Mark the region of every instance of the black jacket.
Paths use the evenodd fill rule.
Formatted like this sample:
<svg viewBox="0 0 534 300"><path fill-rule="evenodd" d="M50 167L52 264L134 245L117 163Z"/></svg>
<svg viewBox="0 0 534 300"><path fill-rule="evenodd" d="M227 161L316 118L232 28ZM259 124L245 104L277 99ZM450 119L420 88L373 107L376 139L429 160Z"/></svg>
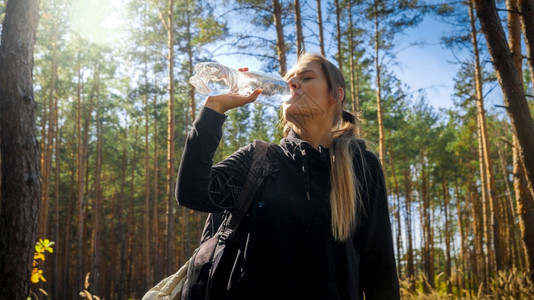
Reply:
<svg viewBox="0 0 534 300"><path fill-rule="evenodd" d="M252 204L248 229L249 237L245 254L246 263L234 299L320 299L324 300L347 299L363 299L364 292L367 299L399 299L399 293L385 185L381 166L375 155L366 150L354 153L355 171L363 186L364 209L359 218L359 224L352 237L345 242L334 241L331 230L329 195L330 189L330 166L328 149L323 148L315 149L292 133L280 141L278 152L274 161L272 174L265 179ZM214 166L212 159L222 135L222 125L227 117L203 106L188 136L178 175L176 194L179 204L199 211L216 212L221 210L215 203L231 206L239 194L252 159L252 145L241 148L226 159ZM366 172L361 166L362 157L367 165ZM309 191L310 199L306 199Z"/></svg>

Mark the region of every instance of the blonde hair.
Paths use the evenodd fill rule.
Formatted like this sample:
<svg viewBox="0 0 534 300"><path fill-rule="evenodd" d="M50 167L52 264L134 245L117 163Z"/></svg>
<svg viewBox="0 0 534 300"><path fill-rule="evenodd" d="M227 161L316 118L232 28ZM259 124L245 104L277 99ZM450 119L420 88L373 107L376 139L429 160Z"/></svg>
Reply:
<svg viewBox="0 0 534 300"><path fill-rule="evenodd" d="M339 105L338 112L332 125L332 141L330 153L331 166L330 171L330 179L332 189L330 193L331 223L332 234L337 241L344 241L348 239L354 231L358 223L358 221L363 209L363 204L361 191L362 186L355 173L353 158L353 152L358 150L361 161L360 165L365 168L363 152L358 142L357 131L359 127L360 123L358 116L343 110L343 106L345 98L345 80L340 70L322 55L306 53L300 56L297 63L304 61L318 62L325 76L329 91L337 98ZM284 136L287 136L293 125L285 119L284 114L282 114L281 120ZM335 93L339 88L343 88L343 98L339 100L339 94Z"/></svg>

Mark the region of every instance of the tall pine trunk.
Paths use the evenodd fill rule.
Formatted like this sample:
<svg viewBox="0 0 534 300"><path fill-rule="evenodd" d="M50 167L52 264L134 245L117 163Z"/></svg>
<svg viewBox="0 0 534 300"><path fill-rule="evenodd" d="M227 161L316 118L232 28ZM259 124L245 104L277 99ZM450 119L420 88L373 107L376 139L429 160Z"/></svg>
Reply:
<svg viewBox="0 0 534 300"><path fill-rule="evenodd" d="M475 0L478 17L485 35L488 47L496 73L499 82L503 91L504 101L508 115L511 121L514 134L518 138L519 152L520 156L525 168L525 172L529 190L532 195L534 195L534 138L534 121L531 114L522 85L521 76L515 66L495 4L494 0Z"/></svg>
<svg viewBox="0 0 534 300"><path fill-rule="evenodd" d="M516 8L518 8L521 18L520 17L523 33L525 38L525 42L526 50L527 51L526 55L529 59L528 64L531 76L531 80L533 85L533 94L534 92L534 0L516 0L517 4Z"/></svg>
<svg viewBox="0 0 534 300"><path fill-rule="evenodd" d="M446 279L447 293L452 294L452 279L451 272L452 268L451 257L451 242L450 231L449 208L449 202L450 202L448 189L449 189L448 183L445 176L445 172L442 170L442 180L443 198L444 202L443 207L445 227L445 247L446 245L445 254L445 271Z"/></svg>
<svg viewBox="0 0 534 300"><path fill-rule="evenodd" d="M487 41L488 47L496 73L498 79L502 89L507 113L511 121L513 132L517 140L518 155L523 165L525 172L525 176L531 197L534 195L534 138L534 122L527 102L522 83L521 76L515 65L494 1L489 1L475 0L478 17ZM530 212L531 216L523 216L524 226L521 228L528 254L534 255L534 217L534 212ZM528 14L528 10L524 10L523 5L527 6L531 1L521 0L525 2L519 2L519 6L522 13ZM534 278L534 270L531 263L529 268L531 273L531 278ZM527 34L526 39L531 43L534 42ZM530 237L530 240L525 240L525 237Z"/></svg>
<svg viewBox="0 0 534 300"><path fill-rule="evenodd" d="M144 287L149 288L152 283L151 263L150 248L150 197L150 139L148 93L148 85L146 73L145 74L145 93L143 97L145 124L145 142L144 165L144 184L145 190L143 218L143 259L145 275L144 278ZM153 143L158 143L155 139ZM146 70L146 64L145 66L145 72Z"/></svg>
<svg viewBox="0 0 534 300"><path fill-rule="evenodd" d="M134 273L133 266L141 265L136 261L135 251L135 247L138 240L134 237L138 234L136 230L137 226L137 219L135 215L134 209L135 189L135 176L136 174L134 165L130 163L131 167L130 174L130 194L128 198L127 223L128 245L128 259L127 280L126 291L127 295L131 295L132 290L132 286L137 287L137 285L133 282L138 278ZM136 123L135 128L132 149L133 147L132 162L138 162L137 155L137 142L139 138L139 127Z"/></svg>
<svg viewBox="0 0 534 300"><path fill-rule="evenodd" d="M321 4L321 0L316 0L317 13L318 31L319 37L319 41L320 51L321 55L325 56L324 37L323 28L322 13Z"/></svg>
<svg viewBox="0 0 534 300"><path fill-rule="evenodd" d="M103 158L102 150L103 146L103 140L101 114L100 83L99 71L97 66L95 77L96 81L95 83L96 87L96 131L97 145L95 163L95 178L94 193L93 218L92 245L93 243L93 264L91 276L92 281L91 288L91 292L96 295L101 295L100 290L100 272L101 268L100 263L100 232L101 220L100 222L101 206L101 178Z"/></svg>
<svg viewBox="0 0 534 300"><path fill-rule="evenodd" d="M39 8L39 0L18 0L7 2L0 46L0 125L2 132L0 138L1 175L0 208L0 284L3 299L25 299L29 295L30 275L39 211L40 191L41 187L38 144L35 134L35 112L36 104L34 100L32 78L33 56Z"/></svg>
<svg viewBox="0 0 534 300"><path fill-rule="evenodd" d="M491 220L492 238L485 241L489 244L490 240L493 240L494 259L496 270L498 271L503 269L502 260L503 262L503 255L501 247L499 228L499 208L496 195L493 167L493 162L490 153L488 138L487 127L484 105L482 82L482 72L479 55L478 44L473 5L473 0L470 0L469 7L469 13L471 28L471 37L474 51L475 61L475 77L477 105L477 118L481 144L482 142L482 158L484 161L484 167L485 176L483 177L486 181L487 199L489 203Z"/></svg>
<svg viewBox="0 0 534 300"><path fill-rule="evenodd" d="M279 64L280 75L284 76L287 71L287 65L286 54L285 41L283 29L282 18L282 12L281 5L279 0L273 0L273 18L275 25L277 35L276 48Z"/></svg>
<svg viewBox="0 0 534 300"><path fill-rule="evenodd" d="M118 299L124 299L125 297L126 276L127 270L127 228L124 216L124 208L126 200L125 190L126 182L126 171L128 162L127 157L127 147L123 145L123 150L121 166L120 184L119 195L117 200L117 204L114 210L115 212L117 222L118 242L119 246L118 253L118 267L115 269L118 274L113 275L114 280L117 280L116 285L116 291ZM127 141L127 124L124 130L124 140Z"/></svg>
<svg viewBox="0 0 534 300"><path fill-rule="evenodd" d="M407 167L404 172L404 180L406 205L406 216L405 220L406 224L407 246L407 251L406 255L407 259L407 277L409 281L409 287L411 291L415 291L415 276L414 251L412 235L412 186L411 173L409 167Z"/></svg>
<svg viewBox="0 0 534 300"><path fill-rule="evenodd" d="M174 194L174 181L173 179L175 175L174 168L174 155L175 149L174 145L175 133L175 123L174 76L174 65L173 18L174 0L168 0L168 13L166 26L167 28L168 46L168 86L169 90L167 136L167 175L166 196L167 206L166 213L167 217L166 232L165 274L166 275L172 274L175 267L174 238L174 209L175 205Z"/></svg>
<svg viewBox="0 0 534 300"><path fill-rule="evenodd" d="M343 73L343 60L342 43L341 39L342 37L340 19L341 21L342 10L340 6L339 0L335 0L334 3L335 3L336 17L336 38L338 51L337 52L337 56L338 66L341 72Z"/></svg>
<svg viewBox="0 0 534 300"><path fill-rule="evenodd" d="M303 36L302 21L300 4L300 0L294 0L295 14L296 35L296 39L297 57L301 55L305 50L304 40Z"/></svg>
<svg viewBox="0 0 534 300"><path fill-rule="evenodd" d="M38 238L44 238L48 237L49 190L51 179L51 168L53 148L53 143L55 127L55 121L57 118L56 96L57 60L57 29L53 31L52 40L52 46L50 78L48 96L48 104L47 133L42 136L42 169L42 187L38 234Z"/></svg>
<svg viewBox="0 0 534 300"><path fill-rule="evenodd" d="M381 68L379 54L380 46L380 42L379 19L378 2L375 0L374 3L374 40L375 47L374 52L374 58L376 77L376 92L377 114L377 118L379 134L379 157L382 164L384 164L383 170L386 177L387 173L385 166L385 134L383 117L383 113L381 91Z"/></svg>
<svg viewBox="0 0 534 300"><path fill-rule="evenodd" d="M352 17L352 2L348 0L348 4L349 35L349 39L348 43L349 47L349 57L350 81L351 103L351 108L353 113L358 113L360 110L359 85L358 78L358 70L355 62L354 61L355 53L354 38L353 33L354 29ZM360 130L358 127L357 131L357 135L360 135Z"/></svg>
<svg viewBox="0 0 534 300"><path fill-rule="evenodd" d="M519 218L519 227L523 239L526 261L526 266L532 280L534 281L534 230L532 227L534 223L534 212L531 211L534 209L534 200L528 189L522 162L520 161L517 138L513 137L513 161L514 187ZM519 74L522 74L521 32L521 27L523 24L523 32L526 36L533 33L525 31L527 27L534 31L532 20L528 21L528 9L526 1L522 1L522 13L520 16L515 12L519 11L519 0L507 0L508 18L508 41L514 63ZM528 50L534 51L534 46L525 38ZM532 76L534 73L534 64L530 63L529 65ZM524 81L521 75L520 80ZM534 36L530 38L534 41ZM531 51L529 55L534 55ZM530 12L532 15L532 8ZM532 79L534 84L534 77Z"/></svg>
<svg viewBox="0 0 534 300"><path fill-rule="evenodd" d="M433 288L435 287L433 244L433 239L431 213L432 210L431 205L431 201L428 189L428 183L427 178L425 150L423 146L420 151L420 155L421 175L420 174L421 188L422 213L421 217L422 227L425 242L423 252L423 262L425 275L429 285ZM428 286L425 284L425 291Z"/></svg>
<svg viewBox="0 0 534 300"><path fill-rule="evenodd" d="M467 267L468 256L467 255L467 249L466 244L467 244L465 231L464 218L464 212L461 205L459 188L457 178L459 177L455 175L455 196L456 208L458 219L457 218L458 224L458 231L460 235L460 241L461 245L460 254L460 262L458 267L462 270L464 274L459 281L459 290L463 290L465 286L464 282L466 277L466 272L468 273L467 277L469 276L470 272Z"/></svg>
<svg viewBox="0 0 534 300"><path fill-rule="evenodd" d="M154 147L153 176L153 197L154 201L153 208L153 232L155 233L153 245L154 245L152 249L154 249L153 258L154 272L152 284L157 280L160 280L162 277L162 264L161 257L163 257L161 252L160 241L160 234L159 230L160 226L159 221L159 208L158 204L159 194L159 183L158 185L159 169L158 165L159 157L159 151L158 142L159 138L158 129L158 123L159 122L155 121L153 133L154 137ZM154 95L154 102L153 106L157 108L157 95ZM156 121L158 119L156 110L155 115L156 113L155 119Z"/></svg>

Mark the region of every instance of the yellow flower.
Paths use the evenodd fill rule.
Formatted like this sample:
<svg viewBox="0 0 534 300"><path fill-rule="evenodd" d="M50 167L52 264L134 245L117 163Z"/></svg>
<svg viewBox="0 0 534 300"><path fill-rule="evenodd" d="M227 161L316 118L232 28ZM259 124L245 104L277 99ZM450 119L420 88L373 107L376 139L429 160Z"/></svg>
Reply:
<svg viewBox="0 0 534 300"><path fill-rule="evenodd" d="M34 260L37 260L42 259L40 260L45 261L45 255L43 253L35 252L34 256Z"/></svg>
<svg viewBox="0 0 534 300"><path fill-rule="evenodd" d="M34 283L38 283L41 279L41 281L46 282L46 280L42 274L43 272L44 271L36 268L35 267L32 271L31 278L31 282Z"/></svg>

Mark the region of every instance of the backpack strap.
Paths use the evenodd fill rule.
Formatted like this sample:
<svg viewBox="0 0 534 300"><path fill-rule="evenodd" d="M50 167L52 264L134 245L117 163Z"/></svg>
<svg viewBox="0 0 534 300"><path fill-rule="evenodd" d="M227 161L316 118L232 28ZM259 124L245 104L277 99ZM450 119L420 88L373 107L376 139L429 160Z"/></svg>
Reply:
<svg viewBox="0 0 534 300"><path fill-rule="evenodd" d="M265 177L270 173L271 161L267 154L269 149L273 149L275 145L271 145L267 142L259 140L254 140L254 150L253 159L244 184L242 192L234 208L232 210L226 227L232 230L228 233L237 231L244 217L248 212L258 188L260 187Z"/></svg>

